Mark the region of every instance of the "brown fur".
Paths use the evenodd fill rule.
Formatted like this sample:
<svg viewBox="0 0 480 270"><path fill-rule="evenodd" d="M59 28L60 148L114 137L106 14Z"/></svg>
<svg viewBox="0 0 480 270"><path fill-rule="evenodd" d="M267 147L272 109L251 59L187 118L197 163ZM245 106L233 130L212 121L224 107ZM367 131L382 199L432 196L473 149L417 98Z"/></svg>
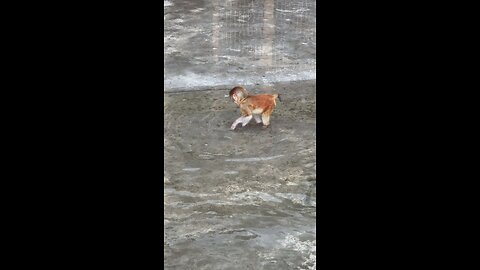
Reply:
<svg viewBox="0 0 480 270"><path fill-rule="evenodd" d="M270 117L276 105L275 99L280 96L277 94L263 94L253 95L249 94L245 88L238 86L230 90L229 95L235 103L239 106L242 117L238 118L232 125L231 130L235 129L236 125L241 122L244 127L251 119L253 114L261 114L261 116L264 127L267 127L270 123L269 124Z"/></svg>

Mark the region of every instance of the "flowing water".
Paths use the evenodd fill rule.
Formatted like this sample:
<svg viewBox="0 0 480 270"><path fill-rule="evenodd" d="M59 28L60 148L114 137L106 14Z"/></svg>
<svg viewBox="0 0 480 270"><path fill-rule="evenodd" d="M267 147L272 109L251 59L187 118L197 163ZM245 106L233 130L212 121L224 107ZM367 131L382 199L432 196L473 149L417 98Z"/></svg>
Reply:
<svg viewBox="0 0 480 270"><path fill-rule="evenodd" d="M171 1L164 1L165 33L164 154L164 269L314 269L316 265L316 140L315 22L315 1ZM271 119L271 126L265 129L253 120L245 127L238 126L234 132L230 130L231 123L240 116L238 109L226 96L230 87L243 83L251 93L281 93L282 102L278 101Z"/></svg>

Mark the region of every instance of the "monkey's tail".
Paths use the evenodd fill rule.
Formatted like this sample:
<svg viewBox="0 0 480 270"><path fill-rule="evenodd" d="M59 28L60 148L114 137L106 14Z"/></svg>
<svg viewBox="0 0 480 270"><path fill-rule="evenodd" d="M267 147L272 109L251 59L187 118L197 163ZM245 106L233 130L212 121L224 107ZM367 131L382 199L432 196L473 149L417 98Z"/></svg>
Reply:
<svg viewBox="0 0 480 270"><path fill-rule="evenodd" d="M277 94L273 94L274 98L278 98L282 103L282 100L279 93L275 93Z"/></svg>

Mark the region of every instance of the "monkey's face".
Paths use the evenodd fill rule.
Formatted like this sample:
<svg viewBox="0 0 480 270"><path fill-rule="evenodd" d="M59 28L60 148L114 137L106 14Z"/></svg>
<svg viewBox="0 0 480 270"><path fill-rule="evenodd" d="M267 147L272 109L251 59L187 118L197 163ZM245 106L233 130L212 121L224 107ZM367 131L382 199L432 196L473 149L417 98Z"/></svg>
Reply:
<svg viewBox="0 0 480 270"><path fill-rule="evenodd" d="M241 97L238 97L240 96L236 93L234 93L230 96L234 103L239 106L240 104Z"/></svg>
<svg viewBox="0 0 480 270"><path fill-rule="evenodd" d="M241 101L247 97L248 96L248 92L242 87L236 86L238 87L234 87L229 93L230 98L234 101L235 104L240 105Z"/></svg>

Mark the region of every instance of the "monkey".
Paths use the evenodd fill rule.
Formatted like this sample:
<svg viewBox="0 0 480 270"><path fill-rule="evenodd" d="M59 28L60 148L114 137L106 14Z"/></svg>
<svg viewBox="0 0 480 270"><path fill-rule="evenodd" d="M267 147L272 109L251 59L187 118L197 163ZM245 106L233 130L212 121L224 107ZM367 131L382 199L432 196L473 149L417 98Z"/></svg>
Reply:
<svg viewBox="0 0 480 270"><path fill-rule="evenodd" d="M270 121L270 117L276 105L276 97L281 101L280 95L276 93L274 94L263 94L253 95L249 94L247 90L241 86L237 86L230 90L229 95L230 97L239 108L242 116L233 122L231 126L231 130L234 130L239 123L242 123L242 127L243 126L247 125L253 117L257 123L263 123L263 128L269 127Z"/></svg>

